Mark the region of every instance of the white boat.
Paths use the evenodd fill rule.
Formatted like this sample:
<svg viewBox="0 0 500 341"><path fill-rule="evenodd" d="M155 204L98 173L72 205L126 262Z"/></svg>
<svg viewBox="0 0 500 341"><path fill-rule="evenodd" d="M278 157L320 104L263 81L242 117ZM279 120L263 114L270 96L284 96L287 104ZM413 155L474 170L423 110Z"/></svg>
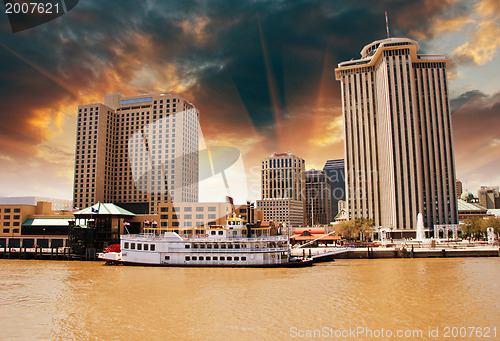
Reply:
<svg viewBox="0 0 500 341"><path fill-rule="evenodd" d="M158 233L158 228L144 229L144 233L135 235L127 234L121 236L119 248L109 249L97 256L108 264L138 265L149 266L184 266L207 267L300 267L312 265L312 259L304 257L291 257L289 246L289 237L277 234L277 230L272 227L253 227L245 225L243 219L234 216L227 218L226 226L211 226L207 228L191 229L191 233L184 232L182 237L178 230Z"/></svg>

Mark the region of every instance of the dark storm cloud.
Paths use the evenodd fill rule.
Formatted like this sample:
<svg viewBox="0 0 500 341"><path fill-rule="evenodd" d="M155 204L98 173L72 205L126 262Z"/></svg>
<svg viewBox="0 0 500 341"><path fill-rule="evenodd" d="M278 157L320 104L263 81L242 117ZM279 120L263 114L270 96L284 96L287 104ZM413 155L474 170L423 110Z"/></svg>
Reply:
<svg viewBox="0 0 500 341"><path fill-rule="evenodd" d="M234 85L254 125L263 129L273 125L274 119L272 93L281 116L287 115L294 98L315 96L322 76L325 54L330 54L332 62L330 84L336 91L330 95L335 98L339 97L338 85L333 76L333 69L338 62L359 57L359 52L365 44L385 36L384 10L389 9L390 18L404 18L391 21L394 33L402 35L426 26L429 18L450 4L445 1L336 1L176 1L160 2L118 1L114 2L82 1L68 14L47 24L13 35L5 20L0 25L0 42L22 56L25 60L0 47L1 68L0 85L2 103L0 125L32 137L20 142L28 144L45 140L44 132L28 122L44 119L36 111L44 110L48 119L55 117L59 102L73 100L78 104L80 94L95 94L96 90L102 91L94 101L101 101L102 93L116 91L119 84L128 84L138 65L151 65L168 62L176 65L181 78L195 79L190 91L202 111L204 107L214 109L213 101L228 112L212 113L218 117L239 115L229 110L236 108L235 99L225 96L228 86ZM193 24L197 18L209 18L203 30L206 34L201 41L182 28L184 23ZM145 54L141 42L147 38L155 49ZM106 70L113 70L118 79L106 79ZM6 104L11 100L18 101L16 105ZM45 75L36 67L46 70Z"/></svg>
<svg viewBox="0 0 500 341"><path fill-rule="evenodd" d="M476 96L478 95L482 97L484 97L484 93L483 95L479 90L473 90L462 94L458 97L450 100L451 113L453 114L455 112L470 101L472 99Z"/></svg>
<svg viewBox="0 0 500 341"><path fill-rule="evenodd" d="M500 93L490 96L486 95L479 91L474 91L462 95L458 98L469 98L469 100L456 110L452 117L455 146L457 157L457 163L465 163L474 164L480 168L481 164L476 160L487 159L491 160L491 155L498 156L500 152Z"/></svg>
<svg viewBox="0 0 500 341"><path fill-rule="evenodd" d="M468 189L472 190L482 185L491 184L489 185L497 184L500 179L498 175L498 170L500 166L500 132L500 92L490 96L475 90L475 95L471 97L472 92L462 95L461 98L471 98L457 110L456 110L452 117L454 139L455 159L457 171L457 178L464 182L464 189Z"/></svg>

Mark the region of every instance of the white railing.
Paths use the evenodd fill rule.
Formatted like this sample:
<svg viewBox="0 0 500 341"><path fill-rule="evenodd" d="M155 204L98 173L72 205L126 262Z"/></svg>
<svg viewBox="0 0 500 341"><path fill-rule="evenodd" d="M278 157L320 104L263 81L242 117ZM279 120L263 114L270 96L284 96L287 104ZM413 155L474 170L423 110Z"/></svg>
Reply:
<svg viewBox="0 0 500 341"><path fill-rule="evenodd" d="M122 235L122 239L127 241L131 240L150 241L162 241L183 242L187 242L194 243L192 242L215 243L221 242L228 243L248 243L271 242L284 242L288 240L288 237L283 235L272 236L254 237L246 238L248 237L211 237L213 236L205 237L204 236L196 237L184 238L176 240L170 237L165 238L164 235L156 235L152 233L144 233L142 234L126 235Z"/></svg>

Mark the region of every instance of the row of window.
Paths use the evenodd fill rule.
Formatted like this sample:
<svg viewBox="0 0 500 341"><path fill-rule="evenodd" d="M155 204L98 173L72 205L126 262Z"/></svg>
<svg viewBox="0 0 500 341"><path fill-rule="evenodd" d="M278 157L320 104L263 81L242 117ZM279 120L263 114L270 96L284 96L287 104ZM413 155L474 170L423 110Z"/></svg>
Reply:
<svg viewBox="0 0 500 341"><path fill-rule="evenodd" d="M192 207L190 206L185 206L187 207L183 207L183 211L186 212L192 212ZM195 208L196 212L204 212L205 208L206 207L197 207ZM214 206L209 206L208 209L209 212L214 212L216 211L216 207ZM166 207L161 207L161 212L168 212L170 208ZM178 212L182 209L179 207L173 207L173 210L177 212Z"/></svg>
<svg viewBox="0 0 500 341"><path fill-rule="evenodd" d="M5 229L4 227L3 232L4 233L10 233L10 229ZM19 233L19 229L12 229L12 233Z"/></svg>
<svg viewBox="0 0 500 341"><path fill-rule="evenodd" d="M195 214L196 218L194 219L205 219L205 218L204 214ZM192 214L185 214L183 217L183 219L193 219L192 216ZM216 214L208 214L208 219L217 219ZM163 220L165 220L169 219L169 216L166 214L162 214L160 218ZM179 216L174 214L171 217L171 219L179 219Z"/></svg>
<svg viewBox="0 0 500 341"><path fill-rule="evenodd" d="M4 215L3 218L5 220L10 220L11 218L11 216L9 215ZM13 218L14 220L18 220L20 219L20 215L14 215Z"/></svg>
<svg viewBox="0 0 500 341"><path fill-rule="evenodd" d="M12 226L20 226L20 222L14 222L13 221ZM11 226L10 224L12 223L8 222L3 222L3 226Z"/></svg>
<svg viewBox="0 0 500 341"><path fill-rule="evenodd" d="M202 243L204 244L193 244L193 249L206 249L219 249L220 246L220 249L233 249L247 248L247 245L245 244L206 244ZM189 249L190 248L190 244L185 244L185 249Z"/></svg>
<svg viewBox="0 0 500 341"><path fill-rule="evenodd" d="M214 261L219 261L217 260L224 261L234 261L245 261L247 260L246 256L238 257L239 256L234 257L230 256L226 257L224 256L216 257L218 256L211 257L213 256L205 256L207 257L201 256L185 256L185 260L188 261L205 261L203 260L209 261L213 260ZM165 256L165 260L170 260L170 256Z"/></svg>
<svg viewBox="0 0 500 341"><path fill-rule="evenodd" d="M14 208L13 211L13 213L20 213L21 211L21 209L19 208ZM5 208L4 211L4 213L11 213L11 208ZM0 209L0 214L2 211L2 209ZM6 219L8 219L7 217Z"/></svg>
<svg viewBox="0 0 500 341"><path fill-rule="evenodd" d="M97 107L95 107L95 110L97 111L100 109ZM89 107L91 108L88 110L93 111L93 107ZM85 109L83 111L86 112L87 112L87 108L83 108ZM82 112L82 109L80 107L79 112ZM87 115L85 114L84 114L85 116Z"/></svg>
<svg viewBox="0 0 500 341"><path fill-rule="evenodd" d="M137 249L138 250L151 251L155 251L155 244L148 244L134 243L124 242L124 249L129 249L133 250Z"/></svg>

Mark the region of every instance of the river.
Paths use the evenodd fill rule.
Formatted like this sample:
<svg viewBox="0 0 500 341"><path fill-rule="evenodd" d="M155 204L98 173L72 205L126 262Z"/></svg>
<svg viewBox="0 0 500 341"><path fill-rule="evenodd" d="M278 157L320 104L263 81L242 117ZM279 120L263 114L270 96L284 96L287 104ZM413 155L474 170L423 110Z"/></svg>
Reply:
<svg viewBox="0 0 500 341"><path fill-rule="evenodd" d="M375 340L500 340L500 258L459 258L454 259L407 259L341 260L300 269L190 268L165 268L105 266L98 262L20 260L0 260L0 340L140 340L294 340L298 339Z"/></svg>

